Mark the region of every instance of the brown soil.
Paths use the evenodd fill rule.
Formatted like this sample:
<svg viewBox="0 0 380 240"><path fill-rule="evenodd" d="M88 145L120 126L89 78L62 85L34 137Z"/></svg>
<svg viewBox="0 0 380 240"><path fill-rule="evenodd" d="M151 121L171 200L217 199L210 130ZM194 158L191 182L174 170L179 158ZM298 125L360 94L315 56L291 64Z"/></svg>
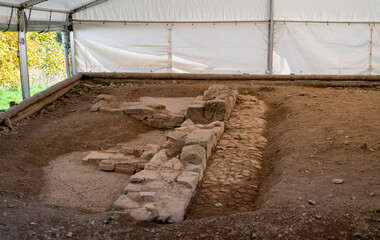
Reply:
<svg viewBox="0 0 380 240"><path fill-rule="evenodd" d="M269 108L266 115L267 125L265 136L269 142L264 151L260 190L253 211L226 216L222 211L211 218L188 220L178 224L168 225L136 222L120 213L108 224L103 224L107 217L105 212L89 213L80 208L66 207L40 200L47 185L45 170L62 160L61 156L78 152L112 148L115 144L128 142L143 133L148 134L152 129L123 114L93 113L87 112L98 94L105 93L116 95L135 102L141 96L160 97L194 97L202 93L211 83L207 82L197 82L193 84L142 84L130 86L95 88L78 94L70 93L67 97L56 102L54 108L25 121L14 134L0 137L0 235L2 239L27 239L66 238L67 233L72 232L72 238L81 239L195 239L244 239L259 238L272 239L276 238L293 239L380 239L380 210L380 105L380 92L374 91L343 89L324 89L270 84L234 83L242 93L259 97ZM330 183L335 177L345 180L343 184ZM92 201L91 209L106 206ZM118 188L122 190L125 186L124 180ZM62 161L59 166L65 170L65 165ZM29 226L34 221L38 226Z"/></svg>

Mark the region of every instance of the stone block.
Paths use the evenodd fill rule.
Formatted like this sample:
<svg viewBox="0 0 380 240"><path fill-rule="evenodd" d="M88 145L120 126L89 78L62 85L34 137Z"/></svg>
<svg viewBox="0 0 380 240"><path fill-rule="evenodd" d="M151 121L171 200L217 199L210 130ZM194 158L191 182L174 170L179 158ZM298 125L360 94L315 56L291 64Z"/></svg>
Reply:
<svg viewBox="0 0 380 240"><path fill-rule="evenodd" d="M141 154L140 158L147 160L150 160L159 150L159 146L152 144L148 144L144 149L142 154Z"/></svg>
<svg viewBox="0 0 380 240"><path fill-rule="evenodd" d="M141 221L148 221L153 219L153 215L152 214L149 210L144 207L145 208L140 208L132 210L130 213L131 216L135 219Z"/></svg>
<svg viewBox="0 0 380 240"><path fill-rule="evenodd" d="M156 196L156 192L140 192L140 197L143 198L148 199L152 199Z"/></svg>
<svg viewBox="0 0 380 240"><path fill-rule="evenodd" d="M98 104L94 104L90 109L89 111L92 112L98 112L100 107Z"/></svg>
<svg viewBox="0 0 380 240"><path fill-rule="evenodd" d="M204 107L204 117L208 122L213 121L221 121L225 120L226 114L226 102L222 100L212 100L210 101L206 101Z"/></svg>
<svg viewBox="0 0 380 240"><path fill-rule="evenodd" d="M185 141L185 137L187 136L187 133L179 131L172 131L168 133L166 137L167 140L171 140L169 139L176 141Z"/></svg>
<svg viewBox="0 0 380 240"><path fill-rule="evenodd" d="M135 209L139 208L141 206L138 203L131 199L127 196L125 195L121 195L113 205L114 209L117 210Z"/></svg>
<svg viewBox="0 0 380 240"><path fill-rule="evenodd" d="M153 158L145 165L145 169L150 170L154 170L159 168L168 158L166 154L166 150L164 149L163 149L153 156Z"/></svg>
<svg viewBox="0 0 380 240"><path fill-rule="evenodd" d="M182 165L181 161L180 160L176 158L172 158L172 159L163 164L163 168L166 169L178 170L181 169Z"/></svg>
<svg viewBox="0 0 380 240"><path fill-rule="evenodd" d="M130 179L132 183L138 183L152 181L157 180L159 178L159 174L155 171L148 170L144 170L132 176L131 177Z"/></svg>
<svg viewBox="0 0 380 240"><path fill-rule="evenodd" d="M185 171L177 177L177 182L184 185L189 188L193 190L193 192L196 188L199 180L199 173L187 171Z"/></svg>
<svg viewBox="0 0 380 240"><path fill-rule="evenodd" d="M203 179L203 175L205 168L202 167L204 166L198 165L189 165L186 167L186 171L195 172L195 173L199 173L199 178L198 182L199 182Z"/></svg>
<svg viewBox="0 0 380 240"><path fill-rule="evenodd" d="M225 125L224 122L220 121L215 121L207 125L208 128L220 127L221 135L224 131L224 129Z"/></svg>
<svg viewBox="0 0 380 240"><path fill-rule="evenodd" d="M143 116L149 115L153 115L155 111L154 110L154 109L144 106L133 105L131 106L126 106L124 109L124 113L128 115L145 115Z"/></svg>
<svg viewBox="0 0 380 240"><path fill-rule="evenodd" d="M186 119L181 125L181 127L188 127L194 125L194 122L190 119Z"/></svg>
<svg viewBox="0 0 380 240"><path fill-rule="evenodd" d="M98 168L99 170L111 172L115 170L115 162L111 160L102 160L99 164Z"/></svg>
<svg viewBox="0 0 380 240"><path fill-rule="evenodd" d="M168 120L169 122L174 123L178 123L182 124L184 120L185 116L184 115L176 114L170 114Z"/></svg>
<svg viewBox="0 0 380 240"><path fill-rule="evenodd" d="M124 153L127 154L133 155L135 153L135 149L131 147L124 147L123 150Z"/></svg>
<svg viewBox="0 0 380 240"><path fill-rule="evenodd" d="M205 169L206 167L206 152L205 148L199 145L189 145L187 146L186 146L182 149L181 158L182 161L185 161L193 164L200 165Z"/></svg>
<svg viewBox="0 0 380 240"><path fill-rule="evenodd" d="M161 104L153 103L145 103L146 106L155 110L159 111L166 110L166 106Z"/></svg>
<svg viewBox="0 0 380 240"><path fill-rule="evenodd" d="M162 149L165 149L167 154L168 158L172 158L176 156L181 153L182 149L185 145L185 142L183 141L177 141L170 139L169 140L165 142L162 146Z"/></svg>
<svg viewBox="0 0 380 240"><path fill-rule="evenodd" d="M153 117L153 119L157 119L168 120L169 118L169 116L165 114L159 113L155 114Z"/></svg>
<svg viewBox="0 0 380 240"><path fill-rule="evenodd" d="M82 163L89 164L95 164L95 165L99 163L100 161L109 159L115 155L115 153L113 152L95 151L92 151L94 152L89 153L86 157L82 159Z"/></svg>
<svg viewBox="0 0 380 240"><path fill-rule="evenodd" d="M170 223L176 223L180 222L184 220L184 216L187 208L188 207L188 203L186 201L182 200L169 200L164 203L164 206L169 214L167 215L169 215L166 220Z"/></svg>
<svg viewBox="0 0 380 240"><path fill-rule="evenodd" d="M194 122L198 123L202 123L203 122L204 104L203 102L199 102L201 103L192 104L188 106L186 113L186 118L191 120Z"/></svg>
<svg viewBox="0 0 380 240"><path fill-rule="evenodd" d="M186 146L191 145L199 145L205 148L206 152L206 158L208 159L211 155L213 149L216 145L217 144L217 140L212 130L208 129L199 129L194 131L187 136L185 144Z"/></svg>
<svg viewBox="0 0 380 240"><path fill-rule="evenodd" d="M179 171L163 170L161 172L160 170L160 175L162 179L163 180L168 183L170 183L175 182L177 178L180 173Z"/></svg>
<svg viewBox="0 0 380 240"><path fill-rule="evenodd" d="M124 188L124 193L127 194L133 192L138 192L143 191L144 187L143 185L139 184L130 183L130 185L129 183L125 189Z"/></svg>
<svg viewBox="0 0 380 240"><path fill-rule="evenodd" d="M161 190L161 191L165 189L166 187L166 186L165 182L164 182L160 180L161 181L154 181L148 184L148 188L154 190Z"/></svg>
<svg viewBox="0 0 380 240"><path fill-rule="evenodd" d="M104 101L115 101L115 97L111 95L104 94L100 94L100 96L99 94L96 100L98 102L103 100Z"/></svg>

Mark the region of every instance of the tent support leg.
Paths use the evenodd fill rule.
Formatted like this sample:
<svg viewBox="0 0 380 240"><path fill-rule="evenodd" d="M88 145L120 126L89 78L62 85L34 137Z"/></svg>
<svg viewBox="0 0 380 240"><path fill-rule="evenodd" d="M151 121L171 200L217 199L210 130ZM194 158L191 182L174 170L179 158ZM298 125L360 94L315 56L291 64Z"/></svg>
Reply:
<svg viewBox="0 0 380 240"><path fill-rule="evenodd" d="M64 52L65 62L66 72L67 78L71 77L71 73L69 57L69 50L68 52L69 46L68 37L68 33L69 32L65 31L63 32L62 33L62 37L64 48Z"/></svg>
<svg viewBox="0 0 380 240"><path fill-rule="evenodd" d="M22 93L23 99L26 99L30 97L29 75L28 66L27 45L26 36L28 24L26 15L24 10L23 9L18 11L18 44L19 52L20 68L20 72L22 89Z"/></svg>
<svg viewBox="0 0 380 240"><path fill-rule="evenodd" d="M274 32L274 0L271 0L270 3L270 20L269 25L268 44L268 52L267 69L267 73L269 74L273 74L273 50Z"/></svg>
<svg viewBox="0 0 380 240"><path fill-rule="evenodd" d="M71 52L71 61L72 71L72 75L76 75L77 73L76 66L75 55L75 51L74 36L74 32L72 31L70 31L70 36Z"/></svg>

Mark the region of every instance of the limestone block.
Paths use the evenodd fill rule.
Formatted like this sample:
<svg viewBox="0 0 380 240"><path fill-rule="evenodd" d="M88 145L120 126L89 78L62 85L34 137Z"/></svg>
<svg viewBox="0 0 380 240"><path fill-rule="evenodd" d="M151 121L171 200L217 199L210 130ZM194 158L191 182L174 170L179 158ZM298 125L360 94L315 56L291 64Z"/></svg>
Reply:
<svg viewBox="0 0 380 240"><path fill-rule="evenodd" d="M187 136L187 133L179 131L172 131L167 134L166 139L168 140L172 139L170 140L181 141L185 141L185 137Z"/></svg>
<svg viewBox="0 0 380 240"><path fill-rule="evenodd" d="M98 96L96 100L98 102L103 100L104 101L115 101L116 98L114 96L105 94L102 94L98 95Z"/></svg>
<svg viewBox="0 0 380 240"><path fill-rule="evenodd" d="M189 105L186 112L186 117L187 119L191 119L194 122L203 122L204 104L204 102L199 102L201 103L197 103Z"/></svg>
<svg viewBox="0 0 380 240"><path fill-rule="evenodd" d="M158 111L166 110L166 106L161 104L153 103L143 103L148 107Z"/></svg>
<svg viewBox="0 0 380 240"><path fill-rule="evenodd" d="M170 139L169 139L162 145L162 149L165 149L167 154L168 158L172 158L176 156L181 153L183 146L184 148L185 142L183 141L177 141Z"/></svg>
<svg viewBox="0 0 380 240"><path fill-rule="evenodd" d="M130 105L132 106L126 106L124 109L124 113L128 115L153 115L155 111L154 110L154 109L144 106L134 105Z"/></svg>
<svg viewBox="0 0 380 240"><path fill-rule="evenodd" d="M155 181L151 182L148 184L148 188L154 190L158 190L163 191L166 187L166 186L165 182L164 182L160 180L159 181Z"/></svg>
<svg viewBox="0 0 380 240"><path fill-rule="evenodd" d="M166 162L163 166L164 169L170 169L177 170L181 169L182 165L181 161L180 160L176 158L172 158L172 159Z"/></svg>
<svg viewBox="0 0 380 240"><path fill-rule="evenodd" d="M124 188L124 193L127 194L133 192L138 192L143 191L144 187L144 186L140 184L130 183L130 185L129 183L125 189Z"/></svg>
<svg viewBox="0 0 380 240"><path fill-rule="evenodd" d="M140 192L140 197L143 198L148 199L152 199L156 196L156 192Z"/></svg>
<svg viewBox="0 0 380 240"><path fill-rule="evenodd" d="M179 171L169 170L161 170L160 173L160 175L162 179L163 180L168 183L170 183L175 182L175 181L180 173Z"/></svg>
<svg viewBox="0 0 380 240"><path fill-rule="evenodd" d="M150 160L159 150L159 146L152 144L148 144L144 149L144 150L141 156L139 157L146 160Z"/></svg>
<svg viewBox="0 0 380 240"><path fill-rule="evenodd" d="M125 195L121 195L113 205L113 208L114 206L115 210L119 210L134 209L139 208L140 206L138 203L131 199L127 196Z"/></svg>
<svg viewBox="0 0 380 240"><path fill-rule="evenodd" d="M209 101L206 101L204 107L204 118L209 121L221 121L225 120L226 114L226 102L222 100L213 100Z"/></svg>
<svg viewBox="0 0 380 240"><path fill-rule="evenodd" d="M111 172L115 170L115 161L109 160L102 160L99 164L98 169L103 171L107 171Z"/></svg>
<svg viewBox="0 0 380 240"><path fill-rule="evenodd" d="M187 171L185 171L177 177L177 182L184 185L189 188L193 190L193 192L196 188L199 180L199 173Z"/></svg>
<svg viewBox="0 0 380 240"><path fill-rule="evenodd" d="M149 170L144 170L132 176L131 177L130 179L132 183L138 183L152 181L157 180L159 178L159 174L155 171Z"/></svg>
<svg viewBox="0 0 380 240"><path fill-rule="evenodd" d="M91 107L89 111L92 112L98 112L100 107L99 104L95 103L97 104L95 104Z"/></svg>
<svg viewBox="0 0 380 240"><path fill-rule="evenodd" d="M199 178L198 182L199 182L203 179L203 175L205 168L202 167L204 166L198 165L191 165L193 164L189 165L186 167L186 171L195 172L195 173L199 173Z"/></svg>
<svg viewBox="0 0 380 240"><path fill-rule="evenodd" d="M200 165L205 169L206 167L206 151L203 146L197 145L189 145L187 146L186 146L182 149L181 158L182 161L186 161L193 164Z"/></svg>
<svg viewBox="0 0 380 240"><path fill-rule="evenodd" d="M212 130L208 129L199 129L194 131L187 136L185 144L186 146L191 145L199 145L205 148L206 152L206 158L208 159L211 155L213 149L216 145L217 144L217 140Z"/></svg>
<svg viewBox="0 0 380 240"><path fill-rule="evenodd" d="M164 205L164 206L169 214L169 215L166 220L170 223L174 223L183 221L186 210L188 206L188 202L187 204L186 201L182 200L168 200Z"/></svg>
<svg viewBox="0 0 380 240"><path fill-rule="evenodd" d="M224 131L225 126L224 122L220 121L215 121L207 125L208 128L220 127L221 133L221 135Z"/></svg>
<svg viewBox="0 0 380 240"><path fill-rule="evenodd" d="M104 160L109 159L115 155L115 154L116 153L112 152L96 151L92 151L94 152L89 153L86 157L82 159L82 163L89 164L97 164L101 161Z"/></svg>
<svg viewBox="0 0 380 240"><path fill-rule="evenodd" d="M168 158L166 154L166 151L163 149L153 156L153 158L145 165L145 169L150 170L154 170L160 167Z"/></svg>
<svg viewBox="0 0 380 240"><path fill-rule="evenodd" d="M186 119L181 125L181 127L188 127L194 125L194 122L190 119Z"/></svg>
<svg viewBox="0 0 380 240"><path fill-rule="evenodd" d="M171 114L167 117L169 117L168 120L169 122L174 123L178 123L182 124L184 120L184 115L178 114Z"/></svg>
<svg viewBox="0 0 380 240"><path fill-rule="evenodd" d="M132 210L130 213L131 216L137 220L142 221L146 221L154 219L152 214L149 210L144 207L145 208L140 208Z"/></svg>
<svg viewBox="0 0 380 240"><path fill-rule="evenodd" d="M164 114L160 113L158 113L154 115L153 118L153 119L157 119L168 120L169 119L169 115Z"/></svg>

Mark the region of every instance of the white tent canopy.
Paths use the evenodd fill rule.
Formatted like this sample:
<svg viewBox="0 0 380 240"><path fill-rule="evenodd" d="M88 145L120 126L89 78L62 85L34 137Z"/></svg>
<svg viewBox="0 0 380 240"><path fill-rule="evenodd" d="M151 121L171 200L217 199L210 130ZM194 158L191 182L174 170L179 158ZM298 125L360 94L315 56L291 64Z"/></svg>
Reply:
<svg viewBox="0 0 380 240"><path fill-rule="evenodd" d="M16 13L11 10L24 10L30 30L42 30L61 31L71 30L72 72L168 72L191 73L238 73L261 74L356 74L368 75L380 74L380 0L374 0L206 0L53 0L0 0L0 29L17 30Z"/></svg>

